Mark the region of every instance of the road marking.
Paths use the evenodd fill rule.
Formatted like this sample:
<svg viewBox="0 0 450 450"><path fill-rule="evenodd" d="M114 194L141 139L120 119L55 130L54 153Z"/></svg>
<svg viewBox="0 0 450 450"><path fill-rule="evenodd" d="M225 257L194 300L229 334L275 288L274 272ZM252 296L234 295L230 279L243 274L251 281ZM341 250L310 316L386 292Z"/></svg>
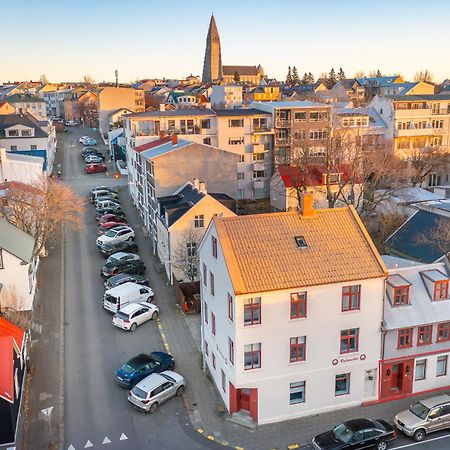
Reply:
<svg viewBox="0 0 450 450"><path fill-rule="evenodd" d="M244 450L244 448L240 446L235 446L235 450Z"/></svg>
<svg viewBox="0 0 450 450"><path fill-rule="evenodd" d="M85 445L84 448L88 448L93 447L93 445L90 440L88 440Z"/></svg>
<svg viewBox="0 0 450 450"><path fill-rule="evenodd" d="M215 441L215 436L211 435L209 435L208 434L207 439L211 441Z"/></svg>
<svg viewBox="0 0 450 450"><path fill-rule="evenodd" d="M407 448L422 444L426 444L426 443L435 441L448 438L450 437L450 434L449 434L447 435L446 435L434 438L424 440L419 442L415 442L396 447L394 447L390 450L395 450L400 449Z"/></svg>
<svg viewBox="0 0 450 450"><path fill-rule="evenodd" d="M75 450L75 447L71 444L68 448L67 450Z"/></svg>
<svg viewBox="0 0 450 450"><path fill-rule="evenodd" d="M294 450L300 448L300 445L296 443L294 444L288 445L288 450Z"/></svg>
<svg viewBox="0 0 450 450"><path fill-rule="evenodd" d="M205 431L201 428L197 428L197 432L200 434L201 434Z"/></svg>
<svg viewBox="0 0 450 450"><path fill-rule="evenodd" d="M228 446L229 444L229 442L227 441L221 441L221 445L224 446Z"/></svg>
<svg viewBox="0 0 450 450"><path fill-rule="evenodd" d="M106 436L103 441L102 444L106 444L111 443L110 439Z"/></svg>
<svg viewBox="0 0 450 450"><path fill-rule="evenodd" d="M163 344L167 353L171 354L170 347L167 340L166 336L163 330L162 325L159 318L157 320L157 324L160 335L163 342Z"/></svg>
<svg viewBox="0 0 450 450"><path fill-rule="evenodd" d="M128 440L128 437L123 433L122 433L119 439L120 441L124 440Z"/></svg>

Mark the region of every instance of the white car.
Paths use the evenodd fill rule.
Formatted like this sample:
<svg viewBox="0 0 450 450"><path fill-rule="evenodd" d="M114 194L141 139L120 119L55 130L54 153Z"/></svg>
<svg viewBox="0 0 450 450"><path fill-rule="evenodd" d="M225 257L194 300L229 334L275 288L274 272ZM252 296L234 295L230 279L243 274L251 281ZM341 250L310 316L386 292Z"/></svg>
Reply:
<svg viewBox="0 0 450 450"><path fill-rule="evenodd" d="M99 163L103 162L104 157L97 155L99 154L88 154L84 159L84 160L86 164L95 163Z"/></svg>
<svg viewBox="0 0 450 450"><path fill-rule="evenodd" d="M121 261L140 260L140 256L136 254L124 252L117 252L107 258L106 263Z"/></svg>
<svg viewBox="0 0 450 450"><path fill-rule="evenodd" d="M120 208L120 204L116 201L109 199L103 199L103 200L99 198L95 202L95 206L97 210L107 208Z"/></svg>
<svg viewBox="0 0 450 450"><path fill-rule="evenodd" d="M127 226L117 226L112 229L108 230L105 234L97 238L96 242L98 247L105 243L112 243L116 242L129 240L133 240L135 236L135 232L131 227Z"/></svg>
<svg viewBox="0 0 450 450"><path fill-rule="evenodd" d="M79 143L84 143L84 139L85 140L89 138L89 136L82 136L81 138L80 136Z"/></svg>
<svg viewBox="0 0 450 450"><path fill-rule="evenodd" d="M131 331L135 331L138 326L149 320L155 320L159 314L159 308L154 304L146 302L140 302L138 303L128 303L115 314L112 321L113 325L122 329Z"/></svg>
<svg viewBox="0 0 450 450"><path fill-rule="evenodd" d="M75 121L66 121L65 124L67 126L76 126L79 124Z"/></svg>

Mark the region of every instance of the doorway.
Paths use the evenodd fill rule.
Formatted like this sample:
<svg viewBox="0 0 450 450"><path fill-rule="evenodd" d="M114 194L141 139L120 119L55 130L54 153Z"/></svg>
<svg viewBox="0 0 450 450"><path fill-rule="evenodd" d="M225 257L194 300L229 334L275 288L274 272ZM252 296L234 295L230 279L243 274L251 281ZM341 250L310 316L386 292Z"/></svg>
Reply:
<svg viewBox="0 0 450 450"><path fill-rule="evenodd" d="M391 374L391 390L393 393L402 391L403 377L403 363L398 363L400 364L394 364L392 365Z"/></svg>
<svg viewBox="0 0 450 450"><path fill-rule="evenodd" d="M250 412L250 389L246 388L243 388L238 390L238 410L242 410L245 411Z"/></svg>

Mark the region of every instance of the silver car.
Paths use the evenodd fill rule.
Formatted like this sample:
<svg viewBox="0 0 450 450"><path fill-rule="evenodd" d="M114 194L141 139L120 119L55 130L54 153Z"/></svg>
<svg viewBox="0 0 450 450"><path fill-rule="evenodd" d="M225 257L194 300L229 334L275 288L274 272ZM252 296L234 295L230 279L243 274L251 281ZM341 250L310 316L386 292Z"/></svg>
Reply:
<svg viewBox="0 0 450 450"><path fill-rule="evenodd" d="M421 441L427 434L444 429L450 428L450 395L442 394L431 397L417 402L411 405L409 409L401 412L395 416L394 421L397 428L408 436L412 437L417 441Z"/></svg>
<svg viewBox="0 0 450 450"><path fill-rule="evenodd" d="M172 371L164 371L160 373L154 373L143 379L129 391L128 400L132 404L139 409L151 413L155 412L160 404L175 396L179 396L183 393L185 386L184 378L180 375Z"/></svg>

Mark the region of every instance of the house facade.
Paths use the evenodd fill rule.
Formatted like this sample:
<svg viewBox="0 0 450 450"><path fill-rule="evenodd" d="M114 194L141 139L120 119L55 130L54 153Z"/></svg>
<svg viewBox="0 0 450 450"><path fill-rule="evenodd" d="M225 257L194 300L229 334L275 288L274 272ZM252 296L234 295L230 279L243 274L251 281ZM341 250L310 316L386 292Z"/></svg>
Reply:
<svg viewBox="0 0 450 450"><path fill-rule="evenodd" d="M16 114L30 113L31 114L40 116L42 118L47 118L47 113L46 104L44 100L38 96L30 94L15 94L7 97L7 101L14 106Z"/></svg>
<svg viewBox="0 0 450 450"><path fill-rule="evenodd" d="M26 184L32 184L42 178L44 165L44 159L40 157L27 155L17 154L10 152L6 152L6 148L0 148L0 183L11 182L20 182Z"/></svg>
<svg viewBox="0 0 450 450"><path fill-rule="evenodd" d="M356 405L377 399L377 394L384 284L386 269L353 207L314 211L312 199L306 194L301 213L293 212L222 218L214 217L200 245L200 260L202 311L202 351L205 365L210 373L226 407L231 414L243 414L260 424L275 422Z"/></svg>
<svg viewBox="0 0 450 450"><path fill-rule="evenodd" d="M380 363L380 380L379 395L380 399L396 399L415 394L450 387L450 372L447 367L450 353L450 342L449 275L444 262L424 264L392 256L382 256L388 270L388 277L386 283L383 325L382 356Z"/></svg>

